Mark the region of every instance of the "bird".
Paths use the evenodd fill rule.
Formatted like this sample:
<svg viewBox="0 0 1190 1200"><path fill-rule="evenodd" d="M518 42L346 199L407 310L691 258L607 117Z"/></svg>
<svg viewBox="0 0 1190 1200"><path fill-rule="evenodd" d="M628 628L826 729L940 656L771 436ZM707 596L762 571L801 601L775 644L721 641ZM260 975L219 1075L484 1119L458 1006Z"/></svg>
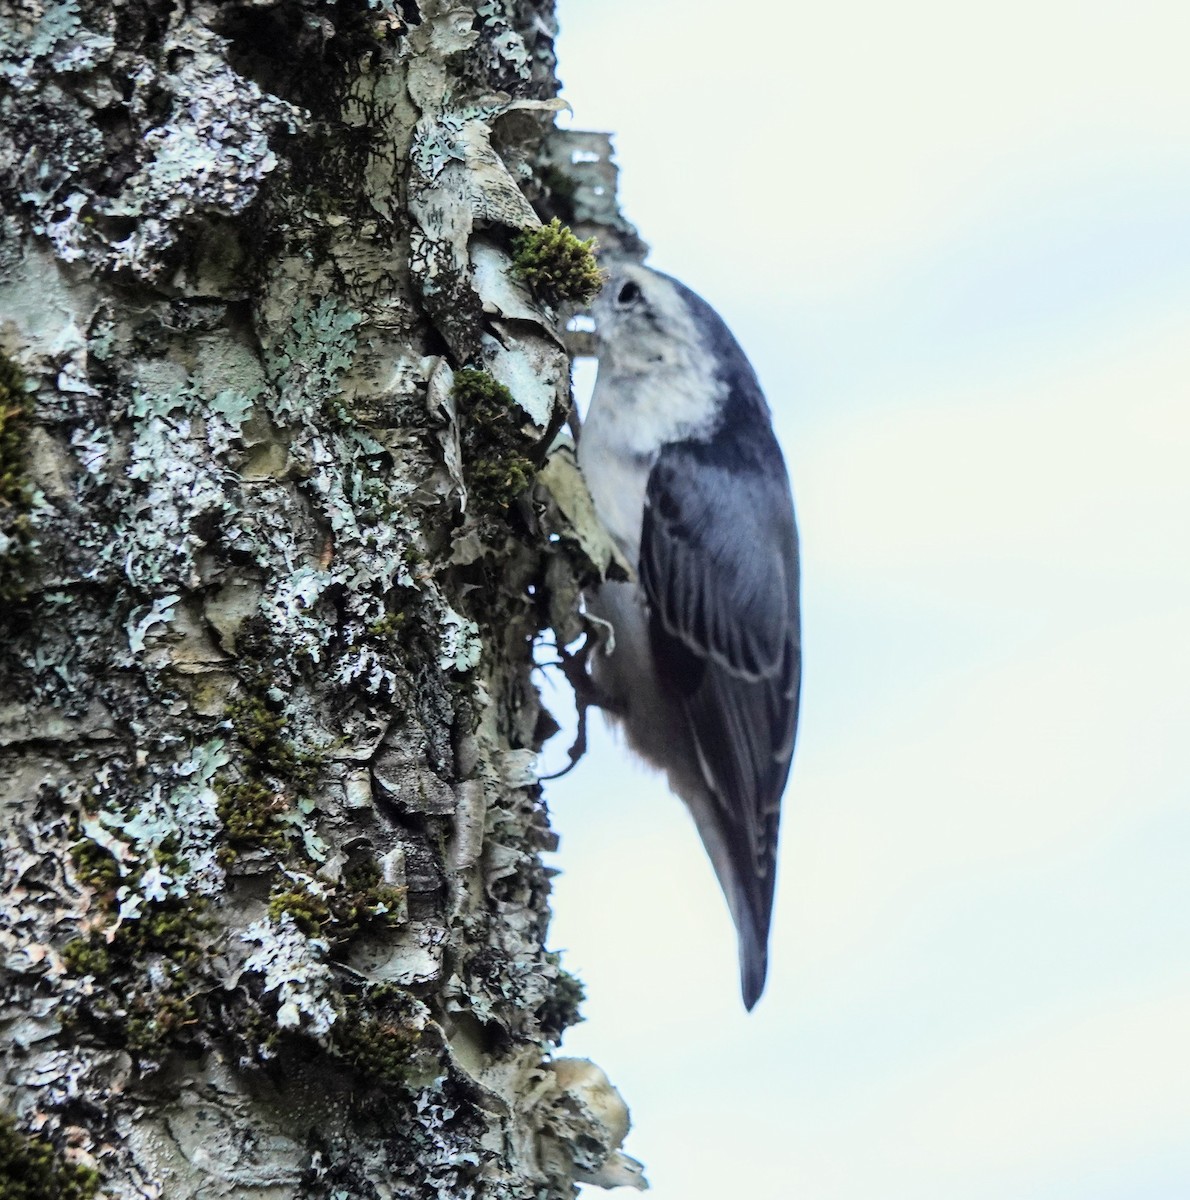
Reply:
<svg viewBox="0 0 1190 1200"><path fill-rule="evenodd" d="M639 263L614 265L592 307L599 369L578 444L578 460L599 517L636 575L629 581L604 580L586 600L590 613L613 630L604 647L590 657L591 680L613 723L621 724L632 751L666 774L670 788L688 807L726 899L737 932L741 994L750 1012L765 988L782 792L789 776L797 728L801 679L799 544L789 477L756 372L724 322L708 303L676 279Z"/></svg>

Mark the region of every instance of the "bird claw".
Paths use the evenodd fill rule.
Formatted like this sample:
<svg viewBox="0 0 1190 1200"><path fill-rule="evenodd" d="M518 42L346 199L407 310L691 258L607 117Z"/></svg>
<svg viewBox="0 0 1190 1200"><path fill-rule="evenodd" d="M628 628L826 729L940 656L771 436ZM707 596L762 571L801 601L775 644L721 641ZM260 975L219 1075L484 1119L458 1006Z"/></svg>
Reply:
<svg viewBox="0 0 1190 1200"><path fill-rule="evenodd" d="M541 782L558 779L568 774L584 756L587 749L587 713L590 707L597 707L616 715L623 715L623 707L596 683L588 670L588 662L593 652L602 649L607 638L601 631L589 630L578 650L571 652L562 647L558 647L559 659L557 664L574 691L577 714L577 729L575 741L568 751L568 764L556 772L540 777Z"/></svg>

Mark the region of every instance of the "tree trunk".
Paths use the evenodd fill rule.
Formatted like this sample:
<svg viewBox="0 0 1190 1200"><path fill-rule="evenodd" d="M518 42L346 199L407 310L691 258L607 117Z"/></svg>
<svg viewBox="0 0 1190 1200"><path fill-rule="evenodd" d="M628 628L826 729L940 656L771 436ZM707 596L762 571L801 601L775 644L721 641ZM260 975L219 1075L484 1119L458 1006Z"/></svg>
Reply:
<svg viewBox="0 0 1190 1200"><path fill-rule="evenodd" d="M549 1056L576 1011L580 990L545 947L550 882L539 853L553 844L533 756L552 724L530 681L533 639L545 627L573 636L577 588L610 562L564 453L536 475L569 407L569 371L552 308L590 289L590 252L540 217L579 215L585 184L550 138L556 91L550 0L10 0L0 21L0 838L0 1175L37 1181L20 1195L142 1197L570 1197L577 1181L632 1182L637 1168L619 1153L627 1112L595 1066Z"/></svg>

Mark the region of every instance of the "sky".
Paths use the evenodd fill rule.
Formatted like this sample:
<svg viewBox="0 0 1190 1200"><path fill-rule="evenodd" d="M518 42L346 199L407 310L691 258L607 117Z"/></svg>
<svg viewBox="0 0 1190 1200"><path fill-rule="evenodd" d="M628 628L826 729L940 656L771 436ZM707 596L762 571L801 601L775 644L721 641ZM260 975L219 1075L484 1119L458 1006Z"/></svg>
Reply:
<svg viewBox="0 0 1190 1200"><path fill-rule="evenodd" d="M560 0L559 70L576 127L614 132L624 210L654 249L650 263L684 280L720 310L758 369L791 472L803 544L805 676L799 741L785 798L768 991L750 1016L739 1001L733 931L711 872L683 806L595 720L588 758L545 792L560 836L552 940L587 986L586 1022L569 1033L562 1052L594 1058L618 1086L634 1113L627 1151L644 1162L657 1200L1170 1200L1190 1195L1190 91L1190 4L1141 1L1006 0L994 6L925 0L712 4L702 0ZM546 694L563 711L564 686Z"/></svg>

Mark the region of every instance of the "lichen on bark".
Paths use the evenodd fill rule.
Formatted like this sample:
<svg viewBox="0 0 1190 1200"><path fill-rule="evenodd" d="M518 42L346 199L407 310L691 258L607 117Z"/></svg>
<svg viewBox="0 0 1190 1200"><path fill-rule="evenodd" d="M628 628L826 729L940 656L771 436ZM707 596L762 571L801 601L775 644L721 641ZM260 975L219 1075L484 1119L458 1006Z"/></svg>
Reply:
<svg viewBox="0 0 1190 1200"><path fill-rule="evenodd" d="M122 1196L571 1197L577 1182L639 1179L618 1148L627 1127L623 1106L596 1068L551 1057L580 994L547 944L549 878L539 855L554 842L533 761L549 722L530 679L532 640L551 622L569 637L578 585L604 568L540 467L569 406L568 363L553 320L512 272L514 238L540 224L550 190L542 171L557 91L548 0L279 0L275 3L23 0L0 17L0 360L20 388L23 520L32 547L18 595L0 611L0 1101L17 1123L97 1171L103 1195Z"/></svg>

